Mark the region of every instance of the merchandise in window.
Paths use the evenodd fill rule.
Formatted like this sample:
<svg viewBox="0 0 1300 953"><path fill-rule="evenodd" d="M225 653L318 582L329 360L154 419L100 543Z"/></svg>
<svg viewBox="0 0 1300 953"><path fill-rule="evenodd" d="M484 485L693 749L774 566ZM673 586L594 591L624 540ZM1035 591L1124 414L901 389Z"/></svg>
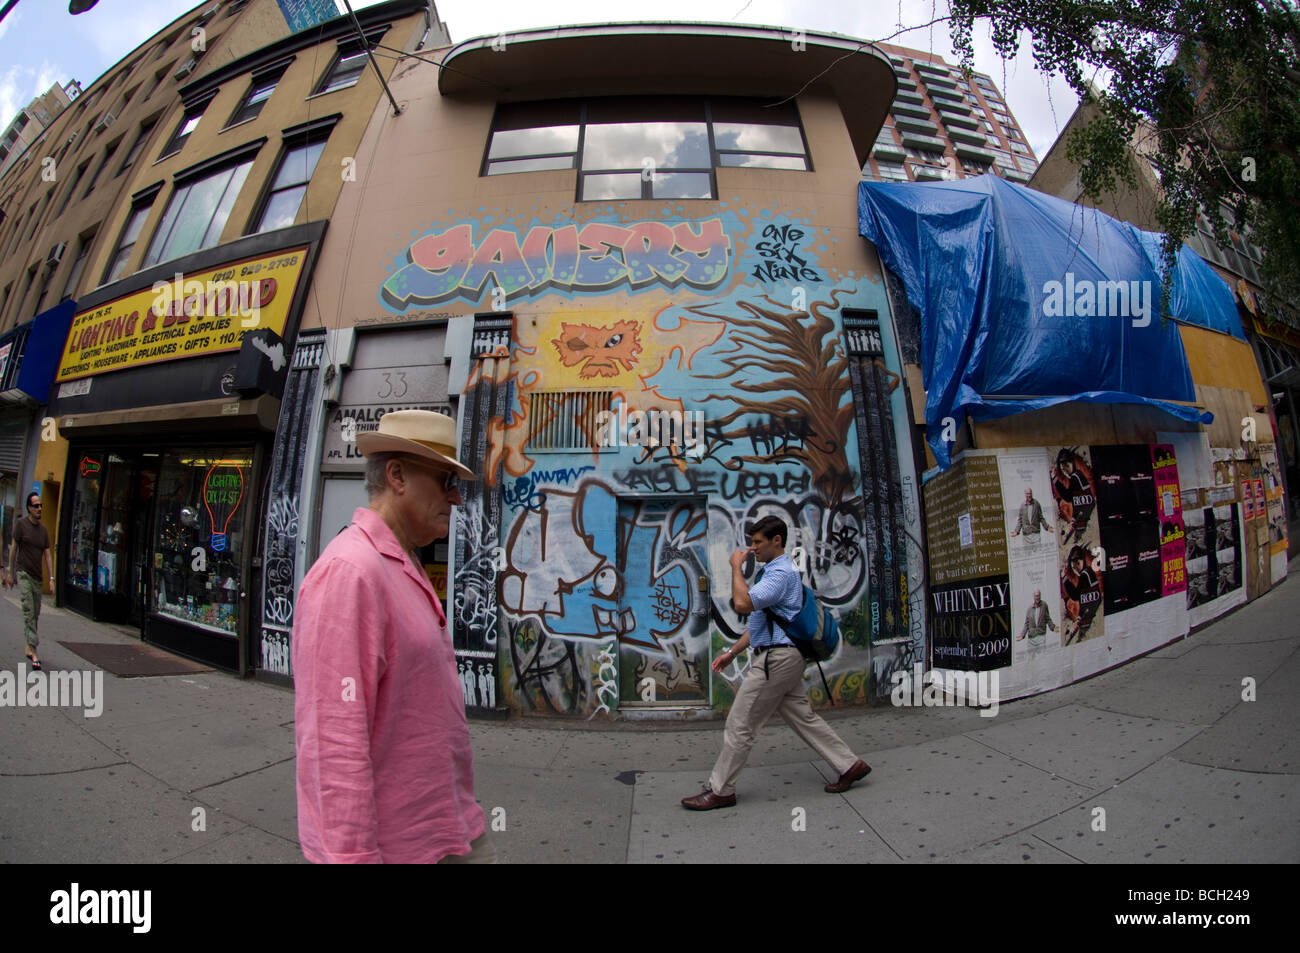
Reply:
<svg viewBox="0 0 1300 953"><path fill-rule="evenodd" d="M95 569L97 592L116 595L126 595L126 569L127 554L125 548L126 528L130 525L131 469L121 457L109 453L100 517Z"/></svg>
<svg viewBox="0 0 1300 953"><path fill-rule="evenodd" d="M185 450L164 454L160 472L154 560L153 611L232 636L237 633L240 610L240 568L245 540L246 515L250 508L252 457L251 447L238 449Z"/></svg>
<svg viewBox="0 0 1300 953"><path fill-rule="evenodd" d="M68 584L86 592L94 592L96 564L96 549L99 501L104 458L103 454L85 454L79 459L73 492L71 525L65 578Z"/></svg>

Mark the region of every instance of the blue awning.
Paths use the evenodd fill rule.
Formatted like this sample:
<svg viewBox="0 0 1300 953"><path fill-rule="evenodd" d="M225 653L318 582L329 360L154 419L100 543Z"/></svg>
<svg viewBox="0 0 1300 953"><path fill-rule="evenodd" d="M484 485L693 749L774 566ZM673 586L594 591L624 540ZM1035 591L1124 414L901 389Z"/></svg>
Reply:
<svg viewBox="0 0 1300 953"><path fill-rule="evenodd" d="M23 403L30 401L40 404L48 403L51 386L65 346L75 310L75 301L67 300L43 312L30 321L0 337L0 352L8 346L0 373L0 402Z"/></svg>

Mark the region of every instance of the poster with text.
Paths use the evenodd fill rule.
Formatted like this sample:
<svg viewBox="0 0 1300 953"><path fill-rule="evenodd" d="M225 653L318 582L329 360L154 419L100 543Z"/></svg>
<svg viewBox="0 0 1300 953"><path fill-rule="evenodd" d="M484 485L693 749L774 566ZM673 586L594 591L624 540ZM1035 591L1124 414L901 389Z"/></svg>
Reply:
<svg viewBox="0 0 1300 953"><path fill-rule="evenodd" d="M1171 445L1156 444L1152 448L1153 469L1159 527L1161 578L1161 596L1184 592L1187 586L1185 532L1182 509L1179 469L1174 449Z"/></svg>
<svg viewBox="0 0 1300 953"><path fill-rule="evenodd" d="M961 455L948 470L929 478L923 486L930 557L931 640L933 667L977 672L1011 665L1011 625L1002 491L995 454L974 452Z"/></svg>

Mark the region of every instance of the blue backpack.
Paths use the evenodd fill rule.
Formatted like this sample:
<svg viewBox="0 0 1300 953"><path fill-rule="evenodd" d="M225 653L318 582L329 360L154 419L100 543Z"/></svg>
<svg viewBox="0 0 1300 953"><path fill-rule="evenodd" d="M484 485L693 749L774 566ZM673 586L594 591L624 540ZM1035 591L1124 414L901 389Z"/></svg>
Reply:
<svg viewBox="0 0 1300 953"><path fill-rule="evenodd" d="M839 645L840 635L838 620L829 610L819 604L812 589L804 583L802 608L793 616L787 618L770 608L760 610L767 614L770 629L774 620L805 659L816 663L829 701L833 706L834 700L820 663L830 657ZM761 579L762 573L761 569L754 581Z"/></svg>
<svg viewBox="0 0 1300 953"><path fill-rule="evenodd" d="M838 647L840 636L838 621L829 610L819 604L811 588L805 584L803 588L803 603L799 612L790 618L784 617L771 608L763 610L768 614L770 623L773 619L795 645L806 660L819 662L830 658Z"/></svg>

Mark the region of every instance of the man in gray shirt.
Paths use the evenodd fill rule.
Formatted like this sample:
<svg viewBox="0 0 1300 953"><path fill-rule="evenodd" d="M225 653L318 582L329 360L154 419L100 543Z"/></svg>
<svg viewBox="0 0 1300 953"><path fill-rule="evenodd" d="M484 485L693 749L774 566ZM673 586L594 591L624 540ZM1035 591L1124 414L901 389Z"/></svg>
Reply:
<svg viewBox="0 0 1300 953"><path fill-rule="evenodd" d="M39 494L33 492L28 495L26 504L27 516L16 520L4 581L6 587L19 586L25 625L26 654L34 669L41 670L41 664L36 652L38 642L37 627L43 589L42 578L48 578L52 588L54 580L48 532L41 521L42 503Z"/></svg>

